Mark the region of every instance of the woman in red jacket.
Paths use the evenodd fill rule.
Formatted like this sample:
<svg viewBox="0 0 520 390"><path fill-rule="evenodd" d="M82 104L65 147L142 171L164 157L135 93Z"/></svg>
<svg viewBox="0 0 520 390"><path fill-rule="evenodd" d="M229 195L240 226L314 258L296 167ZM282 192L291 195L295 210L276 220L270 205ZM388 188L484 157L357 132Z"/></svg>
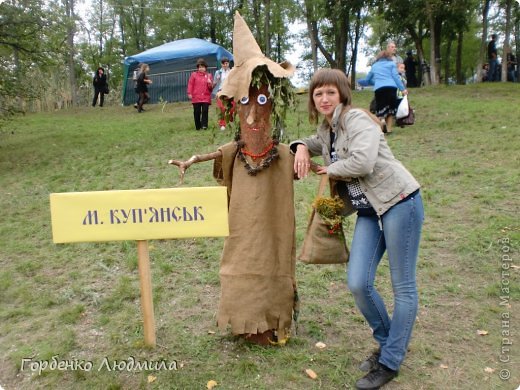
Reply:
<svg viewBox="0 0 520 390"><path fill-rule="evenodd" d="M213 79L211 74L207 72L207 64L204 59L201 58L197 60L197 70L191 74L188 84L187 93L192 102L194 109L194 118L196 130L205 130L208 126L208 116L209 106L211 103L211 96L213 85Z"/></svg>

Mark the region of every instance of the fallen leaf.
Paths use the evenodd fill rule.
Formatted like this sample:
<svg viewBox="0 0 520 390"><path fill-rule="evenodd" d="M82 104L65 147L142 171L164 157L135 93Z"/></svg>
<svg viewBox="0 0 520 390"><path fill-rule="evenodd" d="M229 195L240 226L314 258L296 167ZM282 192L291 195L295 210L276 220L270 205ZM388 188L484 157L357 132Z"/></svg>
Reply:
<svg viewBox="0 0 520 390"><path fill-rule="evenodd" d="M317 374L311 369L306 369L305 372L309 378L313 379L313 380L317 378Z"/></svg>
<svg viewBox="0 0 520 390"><path fill-rule="evenodd" d="M488 331L484 330L477 330L477 334L483 336L488 335L489 333Z"/></svg>
<svg viewBox="0 0 520 390"><path fill-rule="evenodd" d="M495 369L489 367L485 367L484 371L487 373L491 373L495 372Z"/></svg>
<svg viewBox="0 0 520 390"><path fill-rule="evenodd" d="M212 335L215 334L215 331L209 330L208 329L208 334Z"/></svg>
<svg viewBox="0 0 520 390"><path fill-rule="evenodd" d="M316 347L320 349L322 349L326 348L326 344L322 342L318 342L315 344L315 348Z"/></svg>
<svg viewBox="0 0 520 390"><path fill-rule="evenodd" d="M207 389L210 390L217 386L218 383L216 381L212 380L211 380L207 382Z"/></svg>
<svg viewBox="0 0 520 390"><path fill-rule="evenodd" d="M149 374L147 378L148 382L148 383L152 383L153 382L157 379L156 376L150 375Z"/></svg>
<svg viewBox="0 0 520 390"><path fill-rule="evenodd" d="M448 366L444 364L440 364L440 368L444 369L448 369L449 367Z"/></svg>

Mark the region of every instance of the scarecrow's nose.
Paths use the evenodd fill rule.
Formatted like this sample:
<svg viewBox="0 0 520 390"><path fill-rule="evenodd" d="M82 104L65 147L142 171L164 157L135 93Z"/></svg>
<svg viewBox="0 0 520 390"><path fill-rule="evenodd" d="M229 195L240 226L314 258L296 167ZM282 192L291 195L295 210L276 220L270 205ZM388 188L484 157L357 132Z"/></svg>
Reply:
<svg viewBox="0 0 520 390"><path fill-rule="evenodd" d="M252 125L255 121L255 104L251 105L251 108L246 119L246 121L248 125Z"/></svg>

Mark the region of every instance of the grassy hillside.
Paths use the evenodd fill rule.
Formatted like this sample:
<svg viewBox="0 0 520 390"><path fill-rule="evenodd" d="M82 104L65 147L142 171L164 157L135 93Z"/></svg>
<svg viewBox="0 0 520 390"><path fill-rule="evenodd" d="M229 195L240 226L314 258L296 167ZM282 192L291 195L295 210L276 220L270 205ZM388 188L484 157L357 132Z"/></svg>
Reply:
<svg viewBox="0 0 520 390"><path fill-rule="evenodd" d="M247 345L217 331L215 321L219 292L218 267L223 238L150 241L150 250L158 348L144 348L135 242L52 244L48 194L57 192L176 187L180 178L177 169L166 164L169 158L189 158L192 154L210 152L233 138L231 132L217 130L214 106L210 110L211 129L203 133L194 131L190 104L149 105L146 112L138 115L132 107L106 106L19 117L0 132L0 385L6 389L64 388L71 389L204 389L208 380L216 380L219 389L349 389L361 375L356 366L374 346L369 329L346 288L344 266L296 265L301 308L299 324L287 347L265 348ZM519 210L520 86L509 83L417 89L411 91L410 101L416 110L417 125L397 130L387 138L396 156L412 171L422 185L426 214L418 271L420 305L410 351L398 378L387 389L516 389L520 382L519 313ZM317 179L313 177L295 183L298 245L301 244ZM289 117L288 138L293 139L313 133L305 115L306 95L302 95L299 109ZM211 163L199 163L188 170L184 185L191 187L214 185ZM178 370L112 370L112 365L132 358L140 362L176 362ZM378 285L387 301L392 302L387 260L383 262L378 273ZM371 91L354 92L355 105L368 107ZM319 375L315 381L304 374L309 367ZM64 368L56 362L80 362ZM321 350L314 346L320 340L328 346Z"/></svg>

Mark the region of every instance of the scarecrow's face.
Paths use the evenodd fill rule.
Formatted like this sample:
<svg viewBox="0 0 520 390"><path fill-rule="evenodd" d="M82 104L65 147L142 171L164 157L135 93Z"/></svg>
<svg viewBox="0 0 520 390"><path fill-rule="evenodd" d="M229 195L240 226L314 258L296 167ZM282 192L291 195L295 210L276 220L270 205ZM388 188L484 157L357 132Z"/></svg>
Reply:
<svg viewBox="0 0 520 390"><path fill-rule="evenodd" d="M270 134L271 126L270 120L272 111L272 101L269 94L267 85L264 85L259 88L253 87L249 87L249 94L248 98L243 98L238 103L238 110L241 132L261 134Z"/></svg>

